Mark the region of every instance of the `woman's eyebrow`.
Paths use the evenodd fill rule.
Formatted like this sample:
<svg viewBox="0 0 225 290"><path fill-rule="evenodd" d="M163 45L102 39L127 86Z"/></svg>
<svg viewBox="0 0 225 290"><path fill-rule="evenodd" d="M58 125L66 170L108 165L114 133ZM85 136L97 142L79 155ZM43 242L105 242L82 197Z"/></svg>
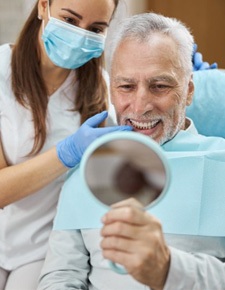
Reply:
<svg viewBox="0 0 225 290"><path fill-rule="evenodd" d="M81 20L84 18L81 16L81 15L74 11L68 8L62 8L61 10L67 11L75 16Z"/></svg>
<svg viewBox="0 0 225 290"><path fill-rule="evenodd" d="M63 8L60 10L66 11L70 13L75 16L81 20L83 19L83 16L82 16L76 12L68 8ZM106 22L102 21L96 21L98 22L94 22L93 24L102 25L107 27L110 25Z"/></svg>
<svg viewBox="0 0 225 290"><path fill-rule="evenodd" d="M110 25L106 22L94 22L93 24L97 25L95 24L99 25L102 25L108 27Z"/></svg>

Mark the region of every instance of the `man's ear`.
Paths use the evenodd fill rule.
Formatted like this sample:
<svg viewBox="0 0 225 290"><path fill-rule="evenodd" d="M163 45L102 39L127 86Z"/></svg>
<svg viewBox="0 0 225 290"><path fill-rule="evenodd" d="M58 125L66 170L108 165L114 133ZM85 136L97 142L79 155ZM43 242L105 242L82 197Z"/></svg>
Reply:
<svg viewBox="0 0 225 290"><path fill-rule="evenodd" d="M189 82L188 87L188 93L186 101L186 106L192 105L191 104L193 99L194 91L194 87L193 76L192 76Z"/></svg>
<svg viewBox="0 0 225 290"><path fill-rule="evenodd" d="M46 0L39 0L38 3L38 15L39 19L44 19L47 15L47 11L48 1Z"/></svg>

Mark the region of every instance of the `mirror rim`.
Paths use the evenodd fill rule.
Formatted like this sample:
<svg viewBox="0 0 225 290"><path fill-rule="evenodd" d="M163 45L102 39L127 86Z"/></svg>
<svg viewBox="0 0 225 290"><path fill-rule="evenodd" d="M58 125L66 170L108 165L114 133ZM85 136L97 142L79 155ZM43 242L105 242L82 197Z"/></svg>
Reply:
<svg viewBox="0 0 225 290"><path fill-rule="evenodd" d="M124 132L115 132L109 133L98 138L94 141L89 146L84 153L81 160L80 165L81 181L86 190L89 192L92 197L96 201L105 207L110 208L110 206L102 202L93 194L91 190L86 181L85 175L86 165L90 156L96 149L105 144L111 141L120 140L130 140L134 141L139 142L148 147L155 152L160 159L165 169L166 182L162 191L159 197L148 205L143 208L148 209L156 205L165 195L170 185L171 181L171 172L168 161L164 152L160 145L155 141L148 136L144 135L140 133L129 131Z"/></svg>

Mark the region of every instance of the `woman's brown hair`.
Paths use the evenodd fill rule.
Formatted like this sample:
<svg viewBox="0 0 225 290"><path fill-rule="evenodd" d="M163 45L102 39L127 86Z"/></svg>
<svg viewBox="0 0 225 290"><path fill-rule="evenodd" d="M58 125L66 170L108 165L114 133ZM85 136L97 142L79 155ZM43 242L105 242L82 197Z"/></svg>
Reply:
<svg viewBox="0 0 225 290"><path fill-rule="evenodd" d="M18 102L23 106L31 110L33 118L34 128L34 142L33 147L29 155L33 155L39 152L42 148L45 142L47 134L46 118L48 102L48 94L46 85L42 76L38 52L39 47L38 40L38 35L41 23L41 21L37 18L38 12L38 2L37 2L25 24L13 48L11 65L12 71L12 88ZM104 65L104 56L102 55L101 57L93 59L81 67L77 69L77 78L79 82L79 85L75 100L74 109L78 111L81 115L81 124L87 119L95 114L107 109L107 87L102 72ZM115 4L115 7L117 7L119 0L114 0Z"/></svg>

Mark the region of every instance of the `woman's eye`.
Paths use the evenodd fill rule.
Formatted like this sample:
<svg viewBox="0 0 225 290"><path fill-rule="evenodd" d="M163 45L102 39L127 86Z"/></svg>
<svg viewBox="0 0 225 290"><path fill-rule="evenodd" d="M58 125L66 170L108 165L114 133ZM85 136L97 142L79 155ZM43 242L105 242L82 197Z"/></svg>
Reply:
<svg viewBox="0 0 225 290"><path fill-rule="evenodd" d="M96 27L92 27L90 30L90 31L95 33L98 34L105 32L104 31L104 29L102 28Z"/></svg>
<svg viewBox="0 0 225 290"><path fill-rule="evenodd" d="M77 21L69 17L64 17L64 21L68 23L73 25L77 25Z"/></svg>

